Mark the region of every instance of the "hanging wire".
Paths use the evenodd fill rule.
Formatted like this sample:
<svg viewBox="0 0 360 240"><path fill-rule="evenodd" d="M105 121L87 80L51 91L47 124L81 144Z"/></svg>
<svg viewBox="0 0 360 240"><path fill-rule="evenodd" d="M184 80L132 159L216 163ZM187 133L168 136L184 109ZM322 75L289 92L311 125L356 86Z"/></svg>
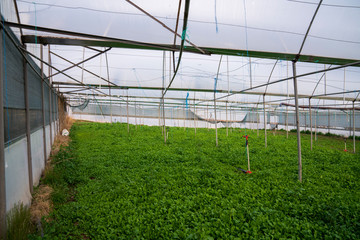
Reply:
<svg viewBox="0 0 360 240"><path fill-rule="evenodd" d="M217 16L217 8L216 4L217 0L213 0L216 2L214 2L215 4L214 9L215 7L215 21L216 29L216 33L218 33L218 29Z"/></svg>
<svg viewBox="0 0 360 240"><path fill-rule="evenodd" d="M244 10L245 29L246 45L246 51L249 62L249 66L250 82L250 89L252 86L252 75L251 58L249 57L248 44L248 36L247 23L246 8L246 4L245 0L243 0Z"/></svg>
<svg viewBox="0 0 360 240"><path fill-rule="evenodd" d="M147 17L147 15L140 13L134 13L115 11L103 10L85 7L77 7L61 5L45 3L37 3L37 5L42 6L48 6L48 8L44 8L40 10L38 8L37 12L42 12L54 7L58 8L62 8L76 10L82 10L91 11L97 13L119 14L123 15L136 16ZM248 29L278 33L290 34L299 36L303 36L303 33L297 32L287 31L283 30L266 28L252 27L247 27ZM339 42L349 43L360 44L360 42L358 41L345 40L319 36L309 34L310 37L320 39ZM233 27L244 28L245 26L237 24L228 23L224 23L218 22L217 24L220 26L228 26ZM214 24L214 22L205 21L201 20L191 19L189 22L205 24ZM360 8L360 6L333 5L327 4L321 4L324 6L342 7L355 8ZM173 20L177 19L173 17L168 17L153 15L156 19ZM31 4L34 2L22 0L17 0L17 2L21 2ZM21 11L18 13L30 13L35 12L31 10L29 11ZM317 4L315 3L307 2L310 4Z"/></svg>

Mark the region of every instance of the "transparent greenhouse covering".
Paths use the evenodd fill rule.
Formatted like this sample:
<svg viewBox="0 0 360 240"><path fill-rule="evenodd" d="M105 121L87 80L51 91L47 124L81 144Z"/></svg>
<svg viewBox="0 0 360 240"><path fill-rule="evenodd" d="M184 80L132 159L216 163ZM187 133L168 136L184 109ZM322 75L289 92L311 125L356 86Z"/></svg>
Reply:
<svg viewBox="0 0 360 240"><path fill-rule="evenodd" d="M213 105L213 98L219 100L220 109L227 101L233 108L242 107L255 110L265 103L271 110L283 103L294 104L294 97L292 60L297 59L299 105L312 104L316 106L343 107L358 106L360 83L360 70L356 62L360 60L360 2L355 0L336 1L332 0L317 1L313 0L287 0L267 1L261 0L225 1L191 0L188 11L188 18L184 18L186 1L168 0L146 1L142 0L104 1L51 1L3 0L1 9L5 26L9 26L26 45L34 60L40 65L40 44L44 44L44 73L51 77L51 83L74 105L82 103L86 100L115 104L130 98L132 102L141 105L159 105L162 95L169 107L175 107L191 105ZM345 64L352 65L345 68L331 69ZM170 86L165 95L161 92ZM180 69L174 74L177 64ZM182 39L185 45L181 49ZM53 67L48 72L48 65ZM324 69L332 70L325 73Z"/></svg>

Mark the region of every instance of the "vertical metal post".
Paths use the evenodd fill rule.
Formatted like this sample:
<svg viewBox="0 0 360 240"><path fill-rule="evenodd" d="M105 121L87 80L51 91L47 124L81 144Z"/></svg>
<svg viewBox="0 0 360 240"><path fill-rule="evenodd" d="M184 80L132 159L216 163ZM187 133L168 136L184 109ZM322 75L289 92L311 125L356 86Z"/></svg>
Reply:
<svg viewBox="0 0 360 240"><path fill-rule="evenodd" d="M112 123L113 122L112 117L113 119L112 108L112 99L111 92L111 88L109 87L110 102L110 122Z"/></svg>
<svg viewBox="0 0 360 240"><path fill-rule="evenodd" d="M29 98L29 88L27 72L27 63L25 59L26 58L23 58L23 62L24 92L25 102L26 122L26 129L27 149L27 157L29 184L30 193L34 192L33 191L33 181L32 164L31 147L30 126L30 119ZM26 45L22 46L26 49Z"/></svg>
<svg viewBox="0 0 360 240"><path fill-rule="evenodd" d="M137 109L136 100L135 103L135 129L137 129Z"/></svg>
<svg viewBox="0 0 360 240"><path fill-rule="evenodd" d="M52 93L51 89L52 87L51 80L50 78L48 79L49 83L49 114L50 132L50 148L51 150L52 142L52 101L51 97ZM48 60L49 64L48 71L48 76L51 76L51 60L50 49L50 45L48 45Z"/></svg>
<svg viewBox="0 0 360 240"><path fill-rule="evenodd" d="M226 136L228 136L228 124L229 126L228 119L228 98L227 96L226 107ZM230 94L229 85L229 64L228 55L227 57L227 79L228 91L228 95Z"/></svg>
<svg viewBox="0 0 360 240"><path fill-rule="evenodd" d="M350 117L349 122L349 136L351 136L352 130L352 123L351 125L352 119L351 118L352 114L350 112L349 115L349 119Z"/></svg>
<svg viewBox="0 0 360 240"><path fill-rule="evenodd" d="M345 92L345 86L346 72L346 68L344 68L344 75L343 88L343 92ZM343 104L345 104L345 93L343 93Z"/></svg>
<svg viewBox="0 0 360 240"><path fill-rule="evenodd" d="M162 100L161 98L162 104L162 111L163 123L162 130L164 137L164 142L166 145L166 135L165 118L164 100L165 78L166 70L166 54L164 50L163 55L163 65L162 82ZM170 58L170 72L169 76L171 79L171 56L169 52Z"/></svg>
<svg viewBox="0 0 360 240"><path fill-rule="evenodd" d="M328 110L328 133L330 133L330 110Z"/></svg>
<svg viewBox="0 0 360 240"><path fill-rule="evenodd" d="M355 105L354 107L355 99L353 102L353 153L357 152L356 151L356 147L355 134Z"/></svg>
<svg viewBox="0 0 360 240"><path fill-rule="evenodd" d="M298 98L297 80L296 75L296 61L294 61L292 62L293 72L294 89L295 103L296 120L297 136L298 154L298 173L299 181L302 182L302 168L301 149L301 140L299 122L299 117Z"/></svg>
<svg viewBox="0 0 360 240"><path fill-rule="evenodd" d="M259 136L259 125L258 127L259 121L259 117L258 106L256 111L257 115L257 136Z"/></svg>
<svg viewBox="0 0 360 240"><path fill-rule="evenodd" d="M216 102L216 94L217 82L220 68L223 55L222 54L219 61L219 65L218 66L216 78L213 80L215 80L214 89L214 108L215 122L216 138L216 146L218 146L218 138L217 123L217 119Z"/></svg>
<svg viewBox="0 0 360 240"><path fill-rule="evenodd" d="M232 112L231 107L230 105L229 113L229 117L230 121L232 121L231 114ZM231 131L232 133L232 128L230 129ZM232 122L232 126L233 128L233 124Z"/></svg>
<svg viewBox="0 0 360 240"><path fill-rule="evenodd" d="M286 137L288 138L289 129L288 128L288 106L286 106ZM289 81L285 81L287 82L287 99L290 99L289 98ZM288 64L289 62L287 61L287 68L286 75L288 79L289 73L288 75L289 69L289 64ZM288 100L287 100L288 103L289 100Z"/></svg>
<svg viewBox="0 0 360 240"><path fill-rule="evenodd" d="M56 110L55 114L56 112L56 116L57 126L56 124L57 128L56 131L57 131L56 136L60 131L59 124L60 126L59 119L59 114L58 107L59 109L58 104L58 97L56 93L56 88L55 90L55 104Z"/></svg>
<svg viewBox="0 0 360 240"><path fill-rule="evenodd" d="M184 122L184 132L186 127L185 122L186 124L185 119L186 114L187 115L186 111L187 111L186 107L184 108L185 110L185 116L183 116Z"/></svg>
<svg viewBox="0 0 360 240"><path fill-rule="evenodd" d="M265 93L263 96L263 108L264 112L263 110L264 114L264 132L265 136L264 134L265 138L265 149L267 146L267 130L266 132L267 128L267 121L266 114L265 99Z"/></svg>
<svg viewBox="0 0 360 240"><path fill-rule="evenodd" d="M129 132L129 115L128 102L129 104L128 99L128 90L127 92L127 98L126 103L127 103L126 107L127 111L127 124L128 134Z"/></svg>
<svg viewBox="0 0 360 240"><path fill-rule="evenodd" d="M251 61L251 57L249 57L249 62L250 76L250 88L252 88L252 68Z"/></svg>
<svg viewBox="0 0 360 240"><path fill-rule="evenodd" d="M44 153L44 163L46 164L47 157L46 152L47 148L46 143L46 130L45 111L45 107L44 90L44 77L43 60L43 45L40 45L40 54L41 60L40 64L41 68L41 79L42 77L41 86L41 90L42 108L42 117L43 131L43 135Z"/></svg>
<svg viewBox="0 0 360 240"><path fill-rule="evenodd" d="M218 146L218 138L217 123L217 118L216 103L216 89L214 89L214 111L215 123L216 139L216 146Z"/></svg>
<svg viewBox="0 0 360 240"><path fill-rule="evenodd" d="M216 146L218 146L218 141L217 130L217 126L216 111L216 89L214 89L214 106L215 122L215 136Z"/></svg>
<svg viewBox="0 0 360 240"><path fill-rule="evenodd" d="M164 50L163 52L163 56L162 73L162 90L161 95L163 95L164 89L165 67L165 62L166 54ZM162 125L161 124L160 118L161 118L163 112L162 111L161 106L163 98L164 97L161 97L159 103L159 126L161 129L163 135L164 133L164 129Z"/></svg>
<svg viewBox="0 0 360 240"><path fill-rule="evenodd" d="M159 102L158 113L158 124L161 129L160 116L160 108L161 102Z"/></svg>
<svg viewBox="0 0 360 240"><path fill-rule="evenodd" d="M207 105L206 112L207 126L208 131L209 129L209 121L210 121L208 113L208 103Z"/></svg>
<svg viewBox="0 0 360 240"><path fill-rule="evenodd" d="M196 138L196 107L195 102L196 94L194 91L194 102L193 100L194 106L194 130L195 132L194 133Z"/></svg>
<svg viewBox="0 0 360 240"><path fill-rule="evenodd" d="M317 141L317 117L318 113L319 112L315 111L315 141Z"/></svg>
<svg viewBox="0 0 360 240"><path fill-rule="evenodd" d="M235 130L237 126L236 125L237 121L236 123L236 108L234 108L233 118L235 123L234 127L234 131Z"/></svg>
<svg viewBox="0 0 360 240"><path fill-rule="evenodd" d="M60 129L59 124L60 126L59 115L59 108L58 93L60 92L55 89L57 88L54 88L55 98L56 115L57 127L56 131L56 135L58 135L59 132L60 134Z"/></svg>
<svg viewBox="0 0 360 240"><path fill-rule="evenodd" d="M228 136L228 101L226 101L226 136Z"/></svg>
<svg viewBox="0 0 360 240"><path fill-rule="evenodd" d="M164 138L164 142L166 145L167 138L166 127L165 123L166 125L165 120L165 109L164 98L162 98L162 102L163 102L162 106L163 122L163 128Z"/></svg>
<svg viewBox="0 0 360 240"><path fill-rule="evenodd" d="M119 111L120 119L120 123L122 123L122 115L123 117L122 109L122 105L120 101L119 103Z"/></svg>
<svg viewBox="0 0 360 240"><path fill-rule="evenodd" d="M311 98L309 98L309 108L310 124L311 140L311 149L312 151L313 143L313 139L312 124L312 117L311 102Z"/></svg>
<svg viewBox="0 0 360 240"><path fill-rule="evenodd" d="M110 104L110 123L112 123L112 99L111 90L110 81L109 66L108 61L107 52L105 52L106 65L107 69L107 77L109 90Z"/></svg>
<svg viewBox="0 0 360 240"><path fill-rule="evenodd" d="M5 167L5 155L4 148L5 150L4 137L4 116L3 93L3 81L4 77L3 54L3 37L4 31L2 28L0 32L1 33L0 40L0 239L6 240L7 236L6 209L6 190Z"/></svg>

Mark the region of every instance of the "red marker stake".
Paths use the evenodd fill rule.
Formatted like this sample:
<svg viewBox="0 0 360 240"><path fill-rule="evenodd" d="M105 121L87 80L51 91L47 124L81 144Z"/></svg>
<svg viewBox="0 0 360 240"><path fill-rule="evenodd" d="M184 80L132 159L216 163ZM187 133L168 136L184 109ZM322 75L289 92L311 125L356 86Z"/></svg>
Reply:
<svg viewBox="0 0 360 240"><path fill-rule="evenodd" d="M344 140L345 146L345 147L344 151L347 152L348 151L346 147L346 139Z"/></svg>

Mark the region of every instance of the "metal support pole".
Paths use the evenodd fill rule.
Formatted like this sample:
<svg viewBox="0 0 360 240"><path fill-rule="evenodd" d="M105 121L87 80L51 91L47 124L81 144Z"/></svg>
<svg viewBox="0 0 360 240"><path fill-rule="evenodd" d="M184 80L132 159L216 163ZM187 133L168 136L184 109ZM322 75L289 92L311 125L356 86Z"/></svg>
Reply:
<svg viewBox="0 0 360 240"><path fill-rule="evenodd" d="M56 128L56 135L60 132L59 125L59 121L58 106L58 98L57 94L56 94L55 95L55 109L56 123L57 121ZM55 93L56 93L56 88L55 88L54 92L55 90Z"/></svg>
<svg viewBox="0 0 360 240"><path fill-rule="evenodd" d="M165 120L165 109L164 98L162 98L162 102L163 102L162 106L163 122L163 128L164 138L164 142L166 145L167 138L166 127L165 123L166 125Z"/></svg>
<svg viewBox="0 0 360 240"><path fill-rule="evenodd" d="M352 130L352 124L351 113L349 113L349 119L350 117L349 122L349 136L351 136Z"/></svg>
<svg viewBox="0 0 360 240"><path fill-rule="evenodd" d="M226 136L228 136L228 103L226 100Z"/></svg>
<svg viewBox="0 0 360 240"><path fill-rule="evenodd" d="M215 79L214 90L214 108L215 122L216 138L216 146L218 146L218 138L217 123L217 119L216 102L216 90L218 77L221 63L223 55L221 55L219 62L218 68L217 70L217 74Z"/></svg>
<svg viewBox="0 0 360 240"><path fill-rule="evenodd" d="M286 138L288 138L288 131L289 133L288 126L288 105L286 108Z"/></svg>
<svg viewBox="0 0 360 240"><path fill-rule="evenodd" d="M315 141L317 141L317 117L318 113L319 112L315 111Z"/></svg>
<svg viewBox="0 0 360 240"><path fill-rule="evenodd" d="M122 118L123 114L121 101L119 104L119 111L120 119L120 123L122 123Z"/></svg>
<svg viewBox="0 0 360 240"><path fill-rule="evenodd" d="M208 103L207 105L206 112L207 124L207 128L209 131L209 121L210 121L208 113Z"/></svg>
<svg viewBox="0 0 360 240"><path fill-rule="evenodd" d="M137 106L135 101L135 129L137 129Z"/></svg>
<svg viewBox="0 0 360 240"><path fill-rule="evenodd" d="M354 105L355 101L353 101L353 153L357 152L356 151L356 147L355 134L355 107Z"/></svg>
<svg viewBox="0 0 360 240"><path fill-rule="evenodd" d="M184 132L186 128L186 119L184 115L183 120L184 118ZM187 115L187 110L185 106L185 115Z"/></svg>
<svg viewBox="0 0 360 240"><path fill-rule="evenodd" d="M195 96L196 93L194 91L194 130L195 132L194 133L196 138L196 109L195 100L196 96L195 98L196 94Z"/></svg>
<svg viewBox="0 0 360 240"><path fill-rule="evenodd" d="M344 68L344 75L343 88L343 92L345 92L345 86L346 72L346 68ZM343 104L345 104L345 93L343 93Z"/></svg>
<svg viewBox="0 0 360 240"><path fill-rule="evenodd" d="M214 89L214 110L215 124L216 140L216 146L218 146L218 138L217 123L217 118L216 103L216 89Z"/></svg>
<svg viewBox="0 0 360 240"><path fill-rule="evenodd" d="M164 137L164 142L166 145L166 135L165 118L165 112L164 95L164 91L163 89L162 91L162 96L161 100L162 104L162 111L163 123L162 130ZM165 81L166 67L166 54L164 50L163 55L163 64L162 69L163 67L162 78L162 88L164 89L165 85ZM170 60L170 66L171 68L171 58ZM171 70L170 68L170 74L171 72ZM170 75L169 77L171 77L171 73ZM170 53L169 55L171 56Z"/></svg>
<svg viewBox="0 0 360 240"><path fill-rule="evenodd" d="M128 97L128 91L127 93L127 98L126 102L127 106L126 104L127 114L127 124L128 134L129 132L129 115L128 102L129 104Z"/></svg>
<svg viewBox="0 0 360 240"><path fill-rule="evenodd" d="M259 121L259 114L258 109L256 110L257 114L257 136L259 136L259 125L258 127Z"/></svg>
<svg viewBox="0 0 360 240"><path fill-rule="evenodd" d="M311 103L311 98L309 98L309 109L310 123L311 141L310 140L311 144L311 149L312 151L313 143L313 139L312 124L312 118Z"/></svg>
<svg viewBox="0 0 360 240"><path fill-rule="evenodd" d="M52 104L51 97L52 93L51 89L52 85L50 77L48 80L49 82L49 114L50 132L50 148L51 150L52 142ZM48 45L48 56L49 66L51 66L50 45ZM51 67L48 67L48 76L51 76Z"/></svg>
<svg viewBox="0 0 360 240"><path fill-rule="evenodd" d="M233 118L235 123L234 130L236 130L236 109L234 109Z"/></svg>
<svg viewBox="0 0 360 240"><path fill-rule="evenodd" d="M4 120L3 89L4 69L3 62L3 36L0 36L0 239L6 240L7 236L6 209L6 190L5 167L5 154L4 150L5 146L4 141ZM0 34L4 34L3 29L1 29Z"/></svg>
<svg viewBox="0 0 360 240"><path fill-rule="evenodd" d="M26 129L27 149L27 157L29 184L30 193L34 192L33 191L33 181L32 164L31 147L30 128L30 118L29 99L29 87L27 73L27 63L25 59L23 59L23 63L24 91L25 102L26 122ZM26 47L25 45L24 48Z"/></svg>
<svg viewBox="0 0 360 240"><path fill-rule="evenodd" d="M265 99L265 95L263 95L263 108L264 112L263 110L264 114L264 128L265 144L265 149L267 146L267 130L266 132L267 128L267 121L266 114Z"/></svg>
<svg viewBox="0 0 360 240"><path fill-rule="evenodd" d="M328 110L328 133L330 133L330 110Z"/></svg>
<svg viewBox="0 0 360 240"><path fill-rule="evenodd" d="M226 136L228 136L228 124L229 126L228 119L228 99L227 97L226 106ZM227 58L227 80L228 94L230 94L229 85L229 64L228 55Z"/></svg>
<svg viewBox="0 0 360 240"><path fill-rule="evenodd" d="M158 124L161 129L160 117L160 113L161 115L160 111L160 107L161 103L159 103L158 112Z"/></svg>
<svg viewBox="0 0 360 240"><path fill-rule="evenodd" d="M295 105L296 118L297 136L298 154L298 173L299 181L302 182L302 169L301 150L301 140L299 122L299 117L298 98L297 80L296 75L296 61L293 61L292 64L293 70L293 74L294 78L293 79L294 83L294 87Z"/></svg>
<svg viewBox="0 0 360 240"><path fill-rule="evenodd" d="M114 122L112 120L113 115L112 117L112 97L111 92L110 81L109 66L107 54L107 52L105 52L105 56L107 69L107 77L109 89L110 103L110 123ZM136 106L135 108L135 116L136 114ZM136 122L136 117L135 120Z"/></svg>
<svg viewBox="0 0 360 240"><path fill-rule="evenodd" d="M41 90L42 108L42 116L43 134L44 154L44 163L46 164L47 157L46 152L47 149L46 144L46 130L45 111L45 107L44 90L44 74L43 63L41 60L40 64L41 68L41 74L42 78L41 85ZM42 61L43 59L43 45L40 45L40 55Z"/></svg>
<svg viewBox="0 0 360 240"><path fill-rule="evenodd" d="M286 136L288 140L288 135L289 131L288 126L288 106L286 106ZM289 81L285 81L287 82L287 99L289 99ZM288 73L289 68L288 65L288 60L287 63L287 67L286 76L288 77L289 74Z"/></svg>

